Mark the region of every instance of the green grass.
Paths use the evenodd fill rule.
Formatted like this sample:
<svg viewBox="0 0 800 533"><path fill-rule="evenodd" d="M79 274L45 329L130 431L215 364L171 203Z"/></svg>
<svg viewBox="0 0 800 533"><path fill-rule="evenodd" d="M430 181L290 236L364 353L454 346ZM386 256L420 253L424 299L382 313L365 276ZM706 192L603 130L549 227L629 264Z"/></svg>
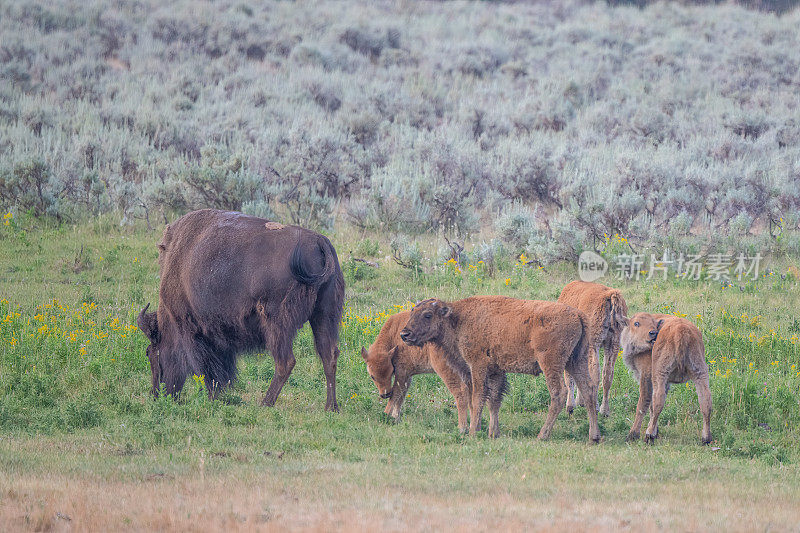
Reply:
<svg viewBox="0 0 800 533"><path fill-rule="evenodd" d="M103 219L86 225L52 227L27 219L0 229L0 472L0 523L33 528L51 525L61 504L86 527L146 527L133 502L116 514L73 499L72 493L93 498L141 487L222 489L222 498L260 486L266 500L299 496L305 500L266 514L292 527L314 526L288 511L316 502L332 513L319 515L320 524L342 511L341 524L376 521L386 526L457 527L456 515L520 525L566 524L557 513L565 498L582 502L576 514L612 525L638 519L637 505L656 506L643 524L710 527L725 525L725 506L700 518L656 504L664 498L709 509L721 502L745 506L762 499L767 511L747 524L789 527L798 516L778 509L781 503L798 499L800 363L798 359L798 288L795 276L775 274L728 289L714 283L675 280L629 283L605 279L623 289L630 310L684 313L703 330L712 376L714 444L699 447L700 417L694 387L674 386L667 398L657 445L625 442L639 391L619 359L614 381L611 418L601 420L602 444L590 446L585 410L560 415L550 443L536 441L549 400L542 378L514 375L501 412L501 438L466 438L456 432L456 406L436 376L416 376L399 423L388 421L358 352L372 342L387 314L428 295L452 299L477 294L499 294L552 300L574 273L568 264L548 271L524 267L510 259L498 262L495 277L486 276L481 265L458 272L452 267L424 262L425 272L413 275L385 259L388 239L349 232L332 236L349 279L338 376L340 414L324 413L324 377L307 327L300 332L294 347L298 362L274 409L259 407L273 372L272 358L257 353L241 357L238 382L217 401L209 401L199 384L190 378L181 402L150 398L145 338L134 326L136 314L146 302L157 303L156 234ZM376 269L349 261L351 249L377 257L382 265ZM478 504L489 495L503 502L494 517ZM250 521L266 503L258 501L236 512ZM168 514L181 505L167 498L150 515ZM782 273L794 263L784 257L772 267ZM420 507L426 511L408 516L403 513ZM422 248L436 249L432 238ZM164 527L185 527L179 520Z"/></svg>

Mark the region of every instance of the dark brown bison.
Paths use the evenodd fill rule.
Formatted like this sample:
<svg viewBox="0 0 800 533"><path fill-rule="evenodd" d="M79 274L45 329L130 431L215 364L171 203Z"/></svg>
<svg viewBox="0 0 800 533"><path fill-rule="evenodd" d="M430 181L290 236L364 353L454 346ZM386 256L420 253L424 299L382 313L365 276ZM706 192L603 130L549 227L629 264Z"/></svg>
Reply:
<svg viewBox="0 0 800 533"><path fill-rule="evenodd" d="M413 346L421 346L429 342L438 345L447 357L456 360L463 359L469 367L472 381L472 417L470 423L470 435L475 435L492 377L500 373L513 372L537 375L544 373L551 399L547 418L537 438L544 440L549 438L554 423L566 400L566 391L563 375L566 368L586 397L592 397L597 392L588 373L588 349L590 333L585 313L562 303L519 299L499 296L476 296L453 302L431 299L418 303L411 312L408 322L400 335L405 342ZM600 439L595 402L588 402L587 408L590 438L596 442ZM498 413L500 401L490 410L489 437L497 437L499 428Z"/></svg>
<svg viewBox="0 0 800 533"><path fill-rule="evenodd" d="M604 348L604 360L602 377L603 397L599 413L605 416L610 416L610 389L613 382L614 368L620 345L620 335L626 324L625 319L628 311L626 303L620 291L600 284L581 281L573 281L565 286L560 295L558 301L579 309L587 315L591 334L589 346L589 370L596 386L599 385L600 377L599 363L600 347ZM568 378L569 383L567 409L571 413L576 405L573 397L574 387L574 379Z"/></svg>
<svg viewBox="0 0 800 533"><path fill-rule="evenodd" d="M137 324L150 340L147 352L151 367L153 393L157 395L162 384L169 395L179 393L187 376L193 374L204 376L207 389L212 396L235 379L237 355L245 351L268 349L275 362L275 373L262 404L273 406L295 363L292 346L296 333L307 320L312 328L316 350L322 361L327 383L326 410L338 410L335 386L335 377L338 355L338 335L343 310L344 280L334 248L326 237L296 226L287 226L239 213L207 209L189 213L166 227L159 248L160 292L157 312L147 313L147 305L138 316Z"/></svg>

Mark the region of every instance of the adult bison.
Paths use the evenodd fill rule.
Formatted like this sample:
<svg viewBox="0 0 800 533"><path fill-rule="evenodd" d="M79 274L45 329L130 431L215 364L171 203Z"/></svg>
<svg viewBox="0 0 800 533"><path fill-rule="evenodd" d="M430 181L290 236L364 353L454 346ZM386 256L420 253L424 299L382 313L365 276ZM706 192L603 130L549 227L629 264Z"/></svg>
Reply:
<svg viewBox="0 0 800 533"><path fill-rule="evenodd" d="M487 395L487 385L496 374L508 372L516 372L536 375L544 373L551 400L547 418L537 437L542 440L548 439L556 419L566 400L566 392L563 376L565 369L571 374L585 397L593 397L596 391L588 372L588 357L589 331L585 313L562 303L519 299L499 296L476 296L453 302L449 302L433 299L422 301L415 306L400 336L404 342L413 346L421 346L429 342L438 346L447 357L456 361L462 359L469 365L472 382L472 415L470 423L470 435L475 435ZM587 402L590 438L596 442L600 439L595 402ZM489 437L498 436L498 401L496 407L490 410Z"/></svg>
<svg viewBox="0 0 800 533"><path fill-rule="evenodd" d="M600 347L604 348L604 360L602 376L603 392L602 404L599 411L601 415L610 416L610 389L613 382L614 368L620 345L620 335L626 325L625 318L628 312L626 303L620 291L601 284L581 281L573 281L565 286L557 300L582 311L587 315L589 328L591 333L589 345L589 369L595 385L599 385L600 377L599 361ZM571 413L576 405L573 397L574 387L574 379L566 377L569 382L567 401L567 409Z"/></svg>
<svg viewBox="0 0 800 533"><path fill-rule="evenodd" d="M344 280L334 248L326 237L300 227L283 225L240 213L207 209L189 213L166 227L159 247L160 290L158 312L147 313L148 305L139 314L137 324L151 342L146 351L151 365L153 393L157 395L162 383L167 393L178 394L189 374L203 375L210 396L235 379L237 355L246 350L268 349L275 362L275 372L262 404L273 406L295 363L292 346L296 333L307 320L312 328L316 350L322 361L327 383L326 410L338 411L335 386L339 329L343 310Z"/></svg>

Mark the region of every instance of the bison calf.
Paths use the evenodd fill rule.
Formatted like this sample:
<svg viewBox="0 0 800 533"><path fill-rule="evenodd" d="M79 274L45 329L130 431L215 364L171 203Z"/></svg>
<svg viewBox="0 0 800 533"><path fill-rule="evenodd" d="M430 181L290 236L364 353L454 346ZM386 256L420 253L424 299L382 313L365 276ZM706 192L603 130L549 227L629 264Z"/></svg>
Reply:
<svg viewBox="0 0 800 533"><path fill-rule="evenodd" d="M435 372L442 380L455 399L458 413L458 428L464 433L467 429L467 413L470 408L471 390L471 380L468 367L463 360L456 360L457 369L453 368L439 348L433 344L429 343L422 347L411 346L404 343L400 337L400 332L407 322L410 315L409 310L388 317L374 343L367 349L362 348L361 352L369 374L382 398L390 398L384 412L397 420L400 416L403 403L413 375ZM499 374L490 385L489 402L492 407L499 401L507 386L505 374Z"/></svg>
<svg viewBox="0 0 800 533"><path fill-rule="evenodd" d="M210 396L235 378L237 355L244 351L268 349L275 362L275 373L262 403L273 406L295 363L292 346L296 333L307 320L312 328L316 350L322 361L327 384L326 409L337 411L335 376L339 351L337 345L344 300L344 280L334 248L326 237L296 226L287 226L239 213L206 209L189 213L166 227L159 248L160 289L158 311L147 313L147 307L140 313L137 324L150 340L147 350L151 368L153 393L157 395L162 383L167 393L177 395L189 374L203 375Z"/></svg>
<svg viewBox="0 0 800 533"><path fill-rule="evenodd" d="M580 281L573 281L564 287L559 297L558 301L579 309L587 315L590 332L589 351L589 370L596 386L600 383L600 370L599 366L600 348L604 348L604 359L602 375L603 395L599 413L605 416L610 416L610 390L613 382L614 368L620 345L620 335L626 324L625 319L628 312L626 303L620 291L600 284ZM576 404L573 398L574 386L574 379L568 378L569 384L567 408L570 413Z"/></svg>
<svg viewBox="0 0 800 533"><path fill-rule="evenodd" d="M650 421L645 434L645 442L653 442L658 434L658 419L665 403L665 398L671 383L684 383L691 379L695 385L703 420L701 437L703 445L711 442L710 419L712 407L708 367L705 360L704 345L700 330L688 320L670 315L639 313L629 319L628 326L622 331L623 360L639 383L640 390L637 408L633 425L628 436L629 441L638 439L645 414L649 407Z"/></svg>
<svg viewBox="0 0 800 533"><path fill-rule="evenodd" d="M472 418L470 422L470 435L475 435L487 394L487 383L490 377L499 373L514 372L537 375L544 373L551 399L547 418L538 436L541 440L549 438L557 416L563 408L566 397L563 375L565 369L573 376L579 388L587 398L594 397L595 391L588 372L588 354L589 332L585 316L581 311L561 303L515 299L497 296L477 296L453 302L431 299L418 303L411 312L407 325L401 332L401 339L413 346L422 346L426 343L432 343L440 348L448 359L456 362L463 359L469 367L472 381ZM590 401L587 409L590 426L590 438L596 442L600 438L595 404ZM489 437L497 437L499 429L499 402L490 410Z"/></svg>

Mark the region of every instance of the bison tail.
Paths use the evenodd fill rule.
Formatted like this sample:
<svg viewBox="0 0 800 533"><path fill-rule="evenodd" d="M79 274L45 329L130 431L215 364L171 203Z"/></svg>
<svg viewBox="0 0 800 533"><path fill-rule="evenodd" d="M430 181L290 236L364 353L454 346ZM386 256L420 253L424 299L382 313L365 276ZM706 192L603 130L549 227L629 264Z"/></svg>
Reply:
<svg viewBox="0 0 800 533"><path fill-rule="evenodd" d="M610 307L609 311L612 327L618 331L624 328L627 324L624 320L628 313L626 302L619 291L614 291L609 298Z"/></svg>
<svg viewBox="0 0 800 533"><path fill-rule="evenodd" d="M302 236L298 241L292 253L290 261L290 269L293 276L301 283L312 286L317 287L329 279L336 271L338 267L338 259L335 250L329 240L324 235L317 235L317 244L324 257L324 265L321 271L317 273L310 272L307 264L308 262L302 251Z"/></svg>
<svg viewBox="0 0 800 533"><path fill-rule="evenodd" d="M588 361L589 340L590 332L587 322L582 313L578 315L581 325L581 334L577 343L576 344L570 357L571 360L578 361L582 358Z"/></svg>

